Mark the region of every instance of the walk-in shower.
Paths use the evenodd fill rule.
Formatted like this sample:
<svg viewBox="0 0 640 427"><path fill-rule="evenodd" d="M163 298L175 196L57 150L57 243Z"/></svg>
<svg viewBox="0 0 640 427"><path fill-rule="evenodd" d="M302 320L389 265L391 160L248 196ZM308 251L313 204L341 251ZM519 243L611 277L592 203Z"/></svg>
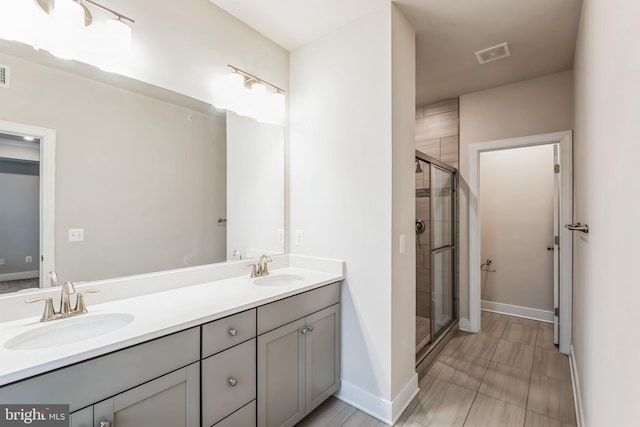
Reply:
<svg viewBox="0 0 640 427"><path fill-rule="evenodd" d="M416 150L415 186L416 204L416 354L423 352L438 336L441 331L456 319L456 279L455 274L457 262L456 243L456 169L451 167Z"/></svg>

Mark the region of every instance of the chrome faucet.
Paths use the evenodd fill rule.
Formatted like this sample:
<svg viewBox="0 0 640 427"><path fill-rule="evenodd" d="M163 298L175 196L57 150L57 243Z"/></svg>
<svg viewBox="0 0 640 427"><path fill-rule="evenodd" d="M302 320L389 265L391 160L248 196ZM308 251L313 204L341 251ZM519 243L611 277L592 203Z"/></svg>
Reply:
<svg viewBox="0 0 640 427"><path fill-rule="evenodd" d="M87 313L87 309L84 300L84 293L95 293L100 291L97 289L90 289L79 292L76 291L74 283L67 281L61 287L61 292L60 307L57 313L53 306L53 298L49 296L30 299L25 301L27 303L32 303L40 301L45 301L45 307L40 321L43 322L65 318L85 313ZM57 277L55 272L50 272L49 277L53 286L57 286ZM70 297L68 297L73 294L77 294L75 307L71 309Z"/></svg>
<svg viewBox="0 0 640 427"><path fill-rule="evenodd" d="M252 271L251 276L252 278L265 276L269 274L267 262L272 262L272 260L267 254L263 254L260 258L257 264L250 264Z"/></svg>

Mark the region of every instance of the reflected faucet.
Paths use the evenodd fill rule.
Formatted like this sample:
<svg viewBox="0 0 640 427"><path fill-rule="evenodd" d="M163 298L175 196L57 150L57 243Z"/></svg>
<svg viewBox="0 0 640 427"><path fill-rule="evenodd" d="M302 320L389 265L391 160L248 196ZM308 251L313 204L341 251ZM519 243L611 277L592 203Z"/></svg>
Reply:
<svg viewBox="0 0 640 427"><path fill-rule="evenodd" d="M74 284L68 281L62 285L60 307L59 314L63 317L69 316L72 312L71 305L69 299L69 295L76 294L76 290Z"/></svg>

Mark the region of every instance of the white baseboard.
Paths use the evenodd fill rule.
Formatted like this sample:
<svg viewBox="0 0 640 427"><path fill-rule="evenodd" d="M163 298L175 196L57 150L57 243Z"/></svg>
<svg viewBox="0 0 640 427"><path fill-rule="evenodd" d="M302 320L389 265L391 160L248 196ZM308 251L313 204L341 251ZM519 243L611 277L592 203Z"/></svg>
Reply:
<svg viewBox="0 0 640 427"><path fill-rule="evenodd" d="M389 425L393 425L400 417L402 413L408 406L419 391L418 384L418 373L413 375L393 401L387 400L374 395L365 390L346 381L342 380L340 390L336 393L335 397L356 408Z"/></svg>
<svg viewBox="0 0 640 427"><path fill-rule="evenodd" d="M481 310L487 311L535 320L549 323L553 323L554 317L554 312L543 310L495 302L482 300L481 303Z"/></svg>
<svg viewBox="0 0 640 427"><path fill-rule="evenodd" d="M586 427L584 415L580 384L577 366L576 364L574 348L571 344L570 349L569 359L573 391L575 408L576 416L576 423L577 427Z"/></svg>
<svg viewBox="0 0 640 427"><path fill-rule="evenodd" d="M15 280L30 279L39 277L39 271L27 271L23 272L10 273L0 274L0 281L10 281Z"/></svg>
<svg viewBox="0 0 640 427"><path fill-rule="evenodd" d="M461 330L467 332L472 332L470 326L470 321L469 319L461 318L459 319L458 328Z"/></svg>

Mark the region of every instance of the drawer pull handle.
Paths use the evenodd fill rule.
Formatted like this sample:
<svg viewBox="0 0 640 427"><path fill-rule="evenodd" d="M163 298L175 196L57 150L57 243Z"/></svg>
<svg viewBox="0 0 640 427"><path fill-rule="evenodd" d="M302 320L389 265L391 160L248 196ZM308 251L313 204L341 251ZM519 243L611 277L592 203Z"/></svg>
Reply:
<svg viewBox="0 0 640 427"><path fill-rule="evenodd" d="M111 422L109 421L101 421L99 427L111 427Z"/></svg>
<svg viewBox="0 0 640 427"><path fill-rule="evenodd" d="M228 379L228 383L232 386L234 387L236 386L238 381L237 380L237 379L232 377Z"/></svg>
<svg viewBox="0 0 640 427"><path fill-rule="evenodd" d="M233 337L235 337L237 335L237 331L236 329L230 328L228 331L229 335Z"/></svg>

